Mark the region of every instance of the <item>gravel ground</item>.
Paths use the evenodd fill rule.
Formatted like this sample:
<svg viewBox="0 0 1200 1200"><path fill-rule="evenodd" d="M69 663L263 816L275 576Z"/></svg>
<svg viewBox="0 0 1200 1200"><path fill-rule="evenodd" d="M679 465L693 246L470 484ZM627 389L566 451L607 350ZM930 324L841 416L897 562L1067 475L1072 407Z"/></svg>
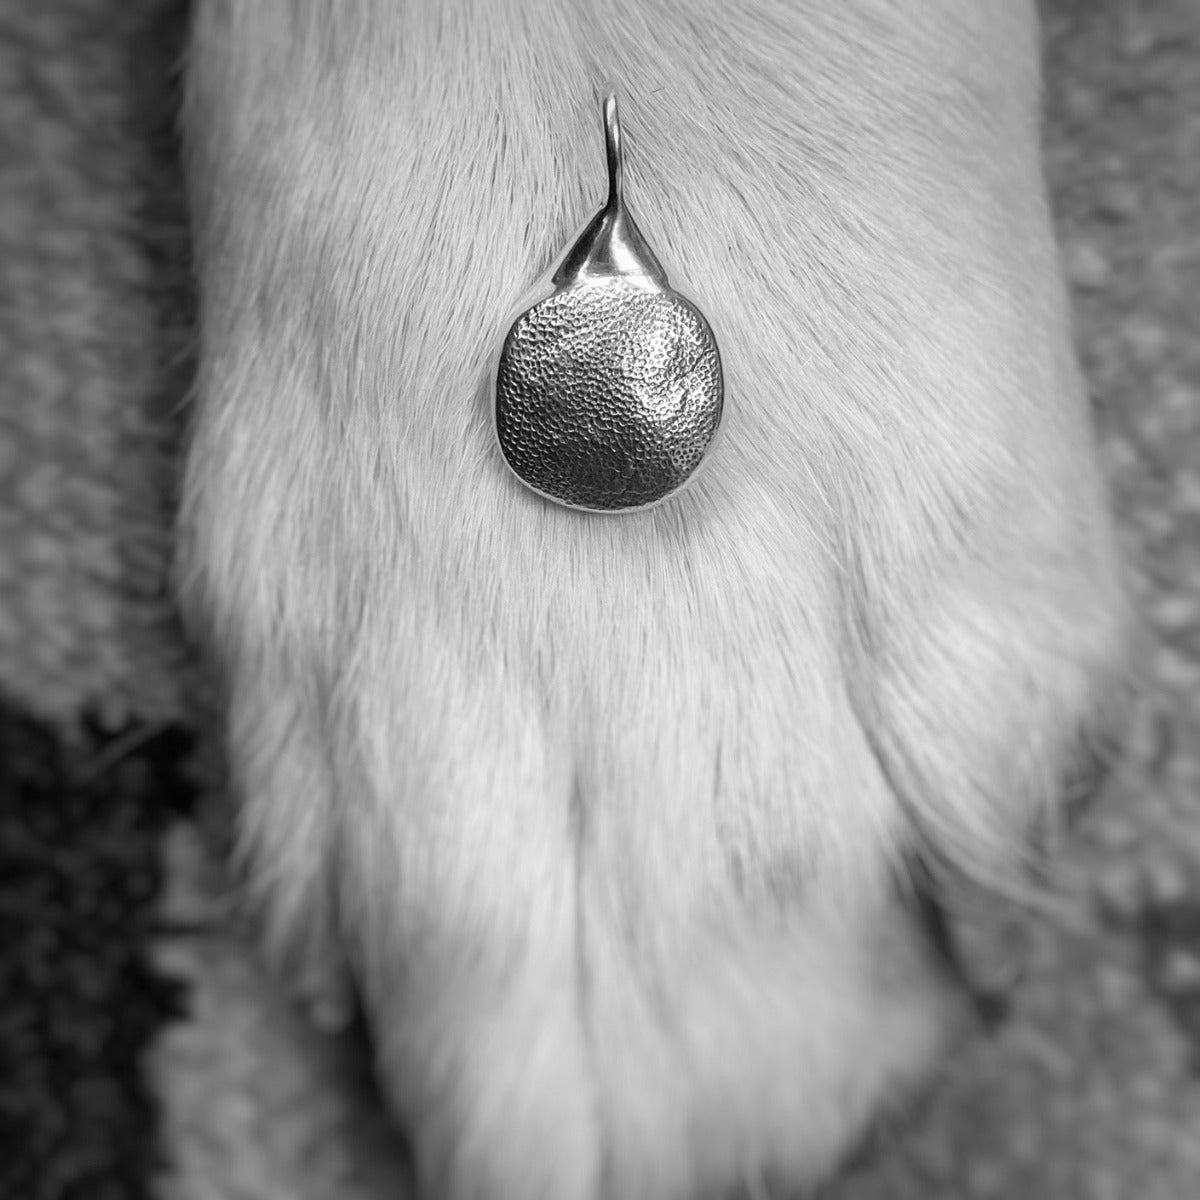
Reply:
<svg viewBox="0 0 1200 1200"><path fill-rule="evenodd" d="M224 883L193 813L213 813L220 771L189 750L203 702L165 598L164 571L179 409L188 382L189 298L172 117L183 0L0 0L0 540L0 846L0 1196L254 1200L395 1197L401 1157L377 1117L354 1045L316 1038L263 980L228 914ZM1197 0L1047 0L1049 116L1047 158L1084 360L1101 426L1102 448L1148 628L1142 696L1128 752L1080 829L1062 867L1062 915L1025 922L1032 961L1009 1022L948 1066L942 1091L830 1194L841 1199L1026 1196L1032 1200L1190 1200L1200 1194L1200 337L1200 11Z"/></svg>

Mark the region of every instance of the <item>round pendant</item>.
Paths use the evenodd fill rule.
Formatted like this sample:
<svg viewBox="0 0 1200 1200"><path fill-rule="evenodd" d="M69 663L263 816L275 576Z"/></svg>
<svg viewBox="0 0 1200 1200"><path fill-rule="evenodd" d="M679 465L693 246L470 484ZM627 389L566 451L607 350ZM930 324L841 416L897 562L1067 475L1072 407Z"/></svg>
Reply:
<svg viewBox="0 0 1200 1200"><path fill-rule="evenodd" d="M610 94L603 105L609 188L608 200L564 252L508 330L495 368L495 433L506 463L521 482L542 496L570 508L607 513L638 511L666 500L692 482L716 439L723 416L723 370L715 337L699 308L670 287L664 270L637 227L624 202L622 146L616 101Z"/></svg>

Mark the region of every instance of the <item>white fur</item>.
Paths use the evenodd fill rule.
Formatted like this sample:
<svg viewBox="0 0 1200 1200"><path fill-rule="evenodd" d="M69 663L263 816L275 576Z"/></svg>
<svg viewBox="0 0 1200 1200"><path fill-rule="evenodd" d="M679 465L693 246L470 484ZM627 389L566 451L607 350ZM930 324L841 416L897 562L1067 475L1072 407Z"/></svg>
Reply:
<svg viewBox="0 0 1200 1200"><path fill-rule="evenodd" d="M244 798L242 844L278 950L324 962L342 945L366 997L392 1100L413 1129L424 1186L432 1197L689 1198L768 1178L819 1180L886 1097L927 1068L954 1004L897 893L905 855L920 850L992 884L1008 877L1118 671L1125 610L1060 283L1039 162L1037 41L1031 5L1010 0L702 0L667 2L199 0L187 78L186 126L201 305L200 381L180 532L183 597L226 672L233 760ZM639 515L607 518L564 511L521 489L492 445L482 381L515 302L604 195L599 98L611 80L623 99L628 197L648 241L709 317L724 354L729 419L717 462L679 502Z"/></svg>

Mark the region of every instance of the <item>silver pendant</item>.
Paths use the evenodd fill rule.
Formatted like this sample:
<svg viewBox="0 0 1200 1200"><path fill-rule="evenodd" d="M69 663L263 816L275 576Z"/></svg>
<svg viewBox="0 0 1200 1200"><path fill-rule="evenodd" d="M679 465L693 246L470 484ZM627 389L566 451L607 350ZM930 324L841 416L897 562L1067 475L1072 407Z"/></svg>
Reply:
<svg viewBox="0 0 1200 1200"><path fill-rule="evenodd" d="M494 430L505 461L518 479L541 496L573 509L610 513L642 510L670 498L694 480L720 429L723 412L723 377L719 352L711 329L698 308L670 287L665 271L639 231L624 202L622 144L615 96L609 95L603 105L609 188L608 200L535 287L505 337L495 372Z"/></svg>

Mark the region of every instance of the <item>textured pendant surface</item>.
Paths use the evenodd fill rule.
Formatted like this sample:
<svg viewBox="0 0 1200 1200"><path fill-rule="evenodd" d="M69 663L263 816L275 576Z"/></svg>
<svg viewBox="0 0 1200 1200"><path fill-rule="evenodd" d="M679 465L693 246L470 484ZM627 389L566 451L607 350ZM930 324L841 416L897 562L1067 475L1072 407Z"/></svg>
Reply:
<svg viewBox="0 0 1200 1200"><path fill-rule="evenodd" d="M615 96L608 96L603 107L609 182L608 201L570 246L509 329L496 366L494 416L496 437L508 467L529 488L562 505L587 511L629 512L659 504L692 482L718 434L723 414L723 380L720 356L713 333L697 307L670 287L666 274L624 204L622 147Z"/></svg>

